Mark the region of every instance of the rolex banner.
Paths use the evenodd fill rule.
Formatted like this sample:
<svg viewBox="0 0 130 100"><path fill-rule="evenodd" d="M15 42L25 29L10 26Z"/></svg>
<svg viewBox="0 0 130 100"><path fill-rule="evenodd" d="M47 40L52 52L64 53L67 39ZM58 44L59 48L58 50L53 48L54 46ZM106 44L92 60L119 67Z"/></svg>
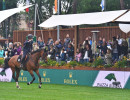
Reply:
<svg viewBox="0 0 130 100"><path fill-rule="evenodd" d="M42 79L41 79L43 84L57 84L74 85L83 85L96 87L100 87L117 88L129 88L130 90L130 72L128 71L100 71L82 70L68 70L50 69L39 69L40 74ZM28 82L32 80L32 78L29 72L21 70L19 80L19 82ZM11 69L8 69L4 75L0 75L0 81L4 81L9 82L11 80L11 76L12 74ZM36 79L34 82L34 83L38 83L39 82L38 77L34 72ZM14 82L13 78L12 81L13 82ZM0 71L2 70L1 68Z"/></svg>

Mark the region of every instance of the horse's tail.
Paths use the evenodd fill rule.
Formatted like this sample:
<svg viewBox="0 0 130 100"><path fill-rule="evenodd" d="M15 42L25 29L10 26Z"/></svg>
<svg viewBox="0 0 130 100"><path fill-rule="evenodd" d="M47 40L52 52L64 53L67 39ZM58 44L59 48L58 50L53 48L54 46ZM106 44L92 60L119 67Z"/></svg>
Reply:
<svg viewBox="0 0 130 100"><path fill-rule="evenodd" d="M3 69L0 73L0 75L3 75L1 76L5 75L6 76L5 70L8 68L9 68L8 61L9 63L10 58L6 58L4 61L4 65Z"/></svg>
<svg viewBox="0 0 130 100"><path fill-rule="evenodd" d="M9 68L9 64L8 63L10 59L11 58L5 58L4 63L4 67L3 67L5 71L7 68Z"/></svg>

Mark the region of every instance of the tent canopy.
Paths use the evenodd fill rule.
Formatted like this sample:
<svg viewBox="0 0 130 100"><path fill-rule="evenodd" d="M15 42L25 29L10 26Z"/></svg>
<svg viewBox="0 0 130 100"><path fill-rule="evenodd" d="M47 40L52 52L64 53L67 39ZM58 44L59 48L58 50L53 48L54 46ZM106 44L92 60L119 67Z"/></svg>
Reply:
<svg viewBox="0 0 130 100"><path fill-rule="evenodd" d="M95 24L100 24L116 21L127 21L129 20L130 22L130 11L128 10L118 10L116 11L112 11L100 12L88 13L76 14L60 15L54 15L44 22L39 25L41 27L47 27L45 28L54 27L59 25L72 26L86 24L94 25ZM118 19L119 18L121 19Z"/></svg>
<svg viewBox="0 0 130 100"><path fill-rule="evenodd" d="M118 22L125 22L128 23L126 22L130 23L130 9L128 12L116 20Z"/></svg>
<svg viewBox="0 0 130 100"><path fill-rule="evenodd" d="M12 9L0 11L0 23L6 19L14 14L19 12L23 10L32 6L34 5L28 5L30 6L26 6Z"/></svg>

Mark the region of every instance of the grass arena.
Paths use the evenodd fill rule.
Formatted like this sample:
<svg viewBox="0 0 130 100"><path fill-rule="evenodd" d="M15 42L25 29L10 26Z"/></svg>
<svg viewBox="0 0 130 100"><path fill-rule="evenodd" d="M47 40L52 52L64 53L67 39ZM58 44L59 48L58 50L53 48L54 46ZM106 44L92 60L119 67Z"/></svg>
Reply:
<svg viewBox="0 0 130 100"><path fill-rule="evenodd" d="M0 82L0 100L43 100L41 99L48 100L129 100L130 96L130 91L129 87L130 83L129 78L129 72L113 71L105 71L106 74L104 76L106 81L100 83L95 83L98 81L98 77L99 77L101 73L103 77L103 75L104 71L100 71L76 70L69 70L49 69L39 69L40 74L42 78L42 88L39 89L38 86L38 77L34 74L36 78L33 84L29 85L26 83L32 79L28 72L23 70L20 72L19 83L21 89L17 89L14 81L11 77L11 80L10 78L6 79L6 78L7 77L12 75L11 70L9 69L7 69L6 73L6 75L0 76L0 80L3 81L1 78L2 77L4 77L5 79L4 81L12 81L10 82L5 82ZM116 78L116 82L120 82L121 83L117 86L113 86L114 78ZM117 75L122 76L121 80ZM111 75L113 75L116 77L111 77ZM7 74L7 73L11 73L9 74ZM122 78L125 77L125 81L124 78ZM102 80L102 78L99 79ZM110 82L108 81L111 80Z"/></svg>

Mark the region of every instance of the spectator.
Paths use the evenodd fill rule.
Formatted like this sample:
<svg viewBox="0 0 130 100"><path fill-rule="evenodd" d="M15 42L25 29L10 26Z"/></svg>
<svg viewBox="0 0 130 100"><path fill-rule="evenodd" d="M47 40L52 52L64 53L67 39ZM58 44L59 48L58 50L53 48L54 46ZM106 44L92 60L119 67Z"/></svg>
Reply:
<svg viewBox="0 0 130 100"><path fill-rule="evenodd" d="M60 54L62 47L61 43L60 45L58 39L55 43L55 56L57 61L59 62Z"/></svg>
<svg viewBox="0 0 130 100"><path fill-rule="evenodd" d="M117 61L119 58L119 53L120 47L119 49L118 40L117 42L116 37L113 37L112 50L112 57L113 61Z"/></svg>
<svg viewBox="0 0 130 100"><path fill-rule="evenodd" d="M122 42L122 47L121 48L123 49L121 49L123 56L127 56L128 52L128 44L126 40Z"/></svg>
<svg viewBox="0 0 130 100"><path fill-rule="evenodd" d="M71 43L71 38L70 40L69 34L67 34L65 39L64 42L64 47L67 48L69 43Z"/></svg>
<svg viewBox="0 0 130 100"><path fill-rule="evenodd" d="M9 43L9 47L6 49L7 53L7 57L11 57L14 56L13 44L11 43Z"/></svg>
<svg viewBox="0 0 130 100"><path fill-rule="evenodd" d="M83 56L84 62L88 62L92 60L92 51L89 45L87 44L85 47L84 51L83 52L84 58Z"/></svg>
<svg viewBox="0 0 130 100"><path fill-rule="evenodd" d="M102 55L99 55L103 57L107 52L107 44L105 38L103 38L103 43L99 46L96 48L100 49L101 53L100 51L101 54Z"/></svg>
<svg viewBox="0 0 130 100"><path fill-rule="evenodd" d="M52 38L48 38L47 47L48 45L48 50L50 50L50 46L53 45L54 42Z"/></svg>
<svg viewBox="0 0 130 100"><path fill-rule="evenodd" d="M0 46L0 58L3 58L4 56L4 51L1 45Z"/></svg>
<svg viewBox="0 0 130 100"><path fill-rule="evenodd" d="M90 42L88 42L88 38L87 36L84 42L83 41L83 46L84 46Z"/></svg>
<svg viewBox="0 0 130 100"><path fill-rule="evenodd" d="M39 49L39 47L37 43L33 43L33 51L35 51ZM41 46L41 48L42 48L42 47Z"/></svg>
<svg viewBox="0 0 130 100"><path fill-rule="evenodd" d="M121 46L122 44L122 38L121 40L120 35L117 35L117 40L119 45Z"/></svg>
<svg viewBox="0 0 130 100"><path fill-rule="evenodd" d="M75 60L78 62L80 62L81 57L81 53L79 49L78 48L75 56Z"/></svg>
<svg viewBox="0 0 130 100"><path fill-rule="evenodd" d="M44 47L44 43L42 39L40 38L42 37L38 37L38 39L37 43L39 47L39 48L43 48Z"/></svg>
<svg viewBox="0 0 130 100"><path fill-rule="evenodd" d="M51 60L55 60L55 50L52 44L50 47L50 49L48 53L48 58L53 59Z"/></svg>
<svg viewBox="0 0 130 100"><path fill-rule="evenodd" d="M105 56L105 61L107 65L111 65L112 63L112 59L111 50L109 49L107 49L107 52Z"/></svg>
<svg viewBox="0 0 130 100"><path fill-rule="evenodd" d="M89 39L89 43L92 47L92 40L90 36L89 35L88 41Z"/></svg>
<svg viewBox="0 0 130 100"><path fill-rule="evenodd" d="M62 61L66 61L66 54L64 50L64 49L61 50L60 59Z"/></svg>
<svg viewBox="0 0 130 100"><path fill-rule="evenodd" d="M8 39L6 42L5 40L5 49L8 48L9 44L9 43Z"/></svg>
<svg viewBox="0 0 130 100"><path fill-rule="evenodd" d="M17 54L20 55L22 50L21 43L19 41L17 44Z"/></svg>
<svg viewBox="0 0 130 100"><path fill-rule="evenodd" d="M67 61L72 61L74 57L74 48L72 44L70 43L68 46L67 50L66 48L67 54Z"/></svg>

